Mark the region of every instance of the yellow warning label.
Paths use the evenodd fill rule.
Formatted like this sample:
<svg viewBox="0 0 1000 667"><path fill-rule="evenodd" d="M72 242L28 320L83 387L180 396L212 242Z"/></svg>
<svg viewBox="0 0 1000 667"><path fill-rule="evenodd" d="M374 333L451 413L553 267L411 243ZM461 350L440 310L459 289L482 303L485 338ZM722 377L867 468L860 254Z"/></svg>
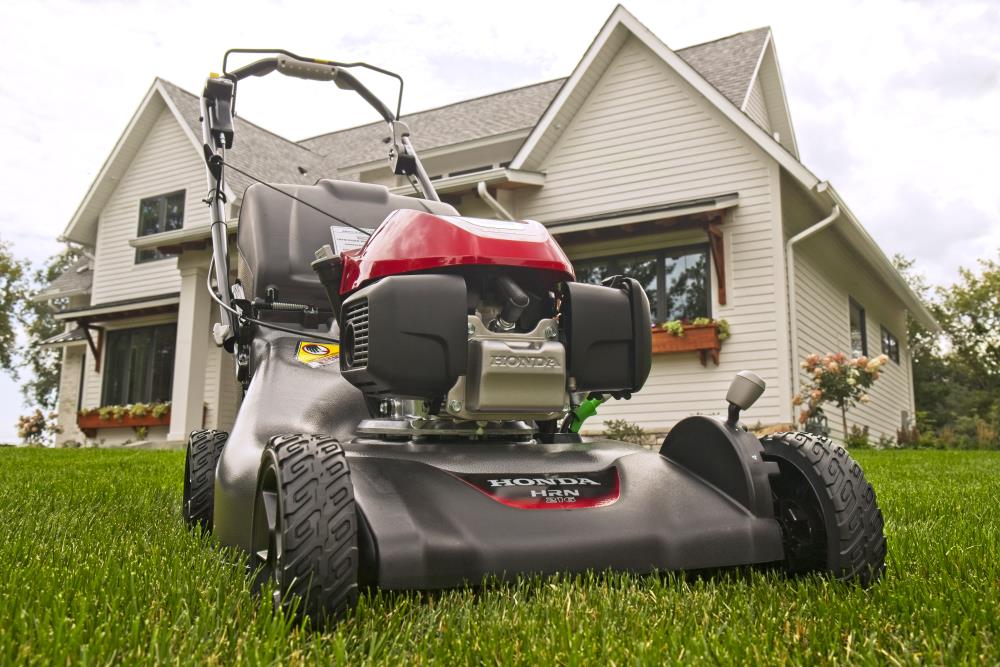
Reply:
<svg viewBox="0 0 1000 667"><path fill-rule="evenodd" d="M302 363L314 368L331 365L337 363L339 359L339 344L308 342L304 341L298 344L296 354L296 359Z"/></svg>

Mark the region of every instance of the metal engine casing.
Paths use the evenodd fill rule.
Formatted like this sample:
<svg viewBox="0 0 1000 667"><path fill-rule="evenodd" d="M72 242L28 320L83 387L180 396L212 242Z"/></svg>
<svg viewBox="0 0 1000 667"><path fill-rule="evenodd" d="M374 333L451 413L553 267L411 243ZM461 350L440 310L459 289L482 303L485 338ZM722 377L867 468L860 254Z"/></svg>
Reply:
<svg viewBox="0 0 1000 667"><path fill-rule="evenodd" d="M469 341L467 374L460 377L448 393L444 408L449 415L459 420L490 421L516 419L553 419L561 415L568 407L565 346L559 340L558 323L552 318L543 318L529 333L505 333L491 331L478 316L468 316Z"/></svg>

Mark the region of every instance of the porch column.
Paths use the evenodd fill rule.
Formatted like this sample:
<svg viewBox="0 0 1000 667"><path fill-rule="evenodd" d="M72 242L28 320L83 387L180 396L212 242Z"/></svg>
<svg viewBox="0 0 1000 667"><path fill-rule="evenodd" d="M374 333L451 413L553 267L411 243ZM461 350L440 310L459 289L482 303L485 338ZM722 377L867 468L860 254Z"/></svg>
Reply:
<svg viewBox="0 0 1000 667"><path fill-rule="evenodd" d="M203 427L205 376L208 358L209 346L213 344L210 332L211 300L206 288L208 253L187 251L178 257L178 266L181 276L181 287L178 317L172 391L170 429L167 440L186 440L191 431Z"/></svg>

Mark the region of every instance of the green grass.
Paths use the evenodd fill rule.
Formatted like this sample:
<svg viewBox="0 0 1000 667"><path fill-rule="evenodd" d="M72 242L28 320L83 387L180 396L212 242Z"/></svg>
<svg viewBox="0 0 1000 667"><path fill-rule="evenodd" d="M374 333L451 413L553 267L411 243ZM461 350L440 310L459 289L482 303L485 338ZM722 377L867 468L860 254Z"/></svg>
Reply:
<svg viewBox="0 0 1000 667"><path fill-rule="evenodd" d="M427 595L366 595L355 614L331 632L316 633L295 625L257 604L231 555L186 532L179 517L183 456L177 452L0 450L0 664L196 663L308 664L472 664L565 665L687 663L760 664L850 663L854 664L997 663L1000 659L1000 518L1000 452L858 452L858 456L874 484L887 519L890 561L885 580L866 591L814 577L791 581L774 572L734 572L706 578L612 576L533 580L514 585Z"/></svg>

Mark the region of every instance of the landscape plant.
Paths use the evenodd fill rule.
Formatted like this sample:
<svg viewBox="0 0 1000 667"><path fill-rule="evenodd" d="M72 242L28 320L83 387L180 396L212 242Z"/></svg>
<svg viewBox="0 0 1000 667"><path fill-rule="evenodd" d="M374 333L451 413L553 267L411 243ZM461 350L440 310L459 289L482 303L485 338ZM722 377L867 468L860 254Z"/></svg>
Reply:
<svg viewBox="0 0 1000 667"><path fill-rule="evenodd" d="M814 413L825 403L831 403L841 410L843 434L846 439L850 434L847 419L847 411L859 403L868 403L870 399L868 390L879 377L883 366L889 359L883 354L871 359L865 356L852 358L842 352L822 354L811 354L800 364L810 380L803 383L800 392L793 400L793 404L802 408L798 420L804 425Z"/></svg>
<svg viewBox="0 0 1000 667"><path fill-rule="evenodd" d="M56 413L43 413L39 408L32 413L19 417L17 425L17 435L25 444L40 445L50 442L54 436L62 431L56 422L57 417Z"/></svg>

